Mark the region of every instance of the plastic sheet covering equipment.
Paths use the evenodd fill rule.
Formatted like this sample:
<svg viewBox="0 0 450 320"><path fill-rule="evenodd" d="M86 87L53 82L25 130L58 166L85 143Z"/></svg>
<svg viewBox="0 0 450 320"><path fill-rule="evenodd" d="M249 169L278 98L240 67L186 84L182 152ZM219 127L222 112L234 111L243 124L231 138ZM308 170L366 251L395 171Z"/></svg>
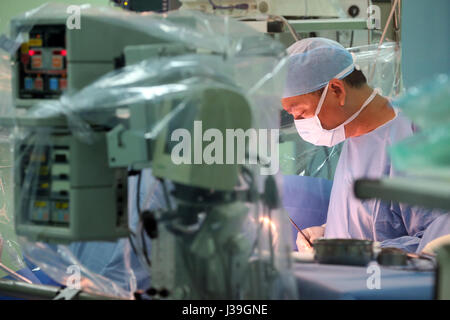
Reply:
<svg viewBox="0 0 450 320"><path fill-rule="evenodd" d="M268 161L270 153L248 151L245 155L247 162L233 167L230 174L214 176L208 181L205 174L170 175L172 171L152 166L152 157L170 154L174 144L167 144L170 131L177 128L192 129L193 121L205 119L210 128L221 121L242 128L255 129L273 145L278 142L267 137L268 131L279 129L280 96L283 88L285 55L284 47L279 43L230 18L221 18L193 12L174 12L167 16L127 13L104 8L84 6L81 13L81 33L67 32L68 91L59 98L30 105L23 96L15 104L29 109L24 117L15 117L15 160L25 175L16 175L16 183L23 188L15 194L17 204L31 204L30 197L39 198L42 186L34 173L45 172L43 160L47 154L70 163L70 185L64 185L70 196L86 186L94 187L89 190L91 200L83 202L69 197L70 214L68 223L55 224L50 215L50 223L30 223L29 210L19 210L22 226L21 233L29 238L21 243L31 261L64 284L73 277L66 272L70 266L79 266L82 289L129 297L143 278L141 270L151 270L151 282L160 290L164 282L174 298L287 298L295 296L296 289L291 278L289 253L290 248L288 215L279 207L281 176L262 174L266 170L276 169L276 162ZM45 239L54 241L109 240L125 235L128 230L131 242L123 238L116 243L117 259L110 259L109 272L99 274L84 266L74 252L86 251L60 244L54 245L34 241ZM107 54L106 69L96 69L100 74L83 73L83 59L97 63L97 51L86 45L75 47L76 41L101 41L109 36L98 32L106 26L116 30L126 30L131 39L146 39L129 44L120 36L112 54ZM16 21L32 28L50 16L60 18L66 15L65 6L43 6L23 16ZM162 204L158 222L160 238L148 244L147 229L143 213L152 211L155 206L154 193L158 190L163 191L158 200ZM119 189L128 194L128 205L118 217L116 207L111 207ZM120 153L116 132L123 132L128 144L145 153ZM117 193L95 196L97 177L106 179L103 184ZM125 183L129 167L134 172L148 168ZM180 44L187 49L172 53L170 43ZM95 204L96 213L77 220ZM161 48L153 55L148 45L160 44ZM181 214L195 213L193 224ZM155 254L174 251L175 256L169 257ZM34 161L23 162L24 154L29 154ZM111 223L118 223L118 232L112 232ZM122 49L125 55L120 59L113 59ZM141 269L137 266L132 246L136 251ZM157 248L168 243L172 251ZM139 59L139 53L145 51L150 56ZM141 194L144 185L149 186L148 193ZM100 216L107 221L100 229ZM51 208L62 210L68 207L60 205ZM234 107L242 107L242 113L235 112ZM123 158L110 157L110 151ZM216 165L213 173L220 172L220 166ZM72 63L79 64L77 69L69 67ZM73 177L78 177L78 185L73 184ZM222 98L215 103L214 94ZM45 208L45 204L37 203L38 208ZM89 243L101 250L100 244ZM222 187L212 190L214 183ZM215 107L218 119L214 118Z"/></svg>
<svg viewBox="0 0 450 320"><path fill-rule="evenodd" d="M441 179L450 179L450 150L448 146L450 145L450 82L448 74L442 74L411 88L403 95L396 100L396 105L417 125L418 129L415 135L399 143L391 148L390 152L395 166L400 170L406 171L414 175L429 176Z"/></svg>

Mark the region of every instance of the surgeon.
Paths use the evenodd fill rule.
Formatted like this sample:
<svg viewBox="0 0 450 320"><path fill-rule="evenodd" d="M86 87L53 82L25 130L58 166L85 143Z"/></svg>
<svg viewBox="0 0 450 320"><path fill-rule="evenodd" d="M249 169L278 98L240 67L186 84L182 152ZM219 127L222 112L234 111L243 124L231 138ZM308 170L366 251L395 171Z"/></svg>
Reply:
<svg viewBox="0 0 450 320"><path fill-rule="evenodd" d="M382 247L395 247L411 252L416 251L425 230L441 212L412 207L394 202L384 202L378 199L362 201L355 197L353 191L354 182L360 178L379 178L383 176L391 177L398 175L390 160L387 150L389 146L413 134L412 124L393 107L388 99L382 96L367 84L364 74L356 68L351 54L337 42L322 38L309 38L298 41L288 49L289 56L287 82L282 101L283 108L294 117L295 126L299 135L306 141L318 146L331 147L344 142L335 174L329 202L326 224L303 229L304 236L298 232L296 244L300 252L311 248L308 242L318 238L342 238L367 239L381 242Z"/></svg>

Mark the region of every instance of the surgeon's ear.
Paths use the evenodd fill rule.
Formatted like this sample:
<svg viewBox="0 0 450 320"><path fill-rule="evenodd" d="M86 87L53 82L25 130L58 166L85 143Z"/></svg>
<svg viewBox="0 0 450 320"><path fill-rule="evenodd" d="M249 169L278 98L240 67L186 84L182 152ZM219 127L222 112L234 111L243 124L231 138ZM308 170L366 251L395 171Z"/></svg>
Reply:
<svg viewBox="0 0 450 320"><path fill-rule="evenodd" d="M340 106L344 106L345 102L346 94L346 89L342 80L336 79L332 79L329 86L336 99L337 99Z"/></svg>

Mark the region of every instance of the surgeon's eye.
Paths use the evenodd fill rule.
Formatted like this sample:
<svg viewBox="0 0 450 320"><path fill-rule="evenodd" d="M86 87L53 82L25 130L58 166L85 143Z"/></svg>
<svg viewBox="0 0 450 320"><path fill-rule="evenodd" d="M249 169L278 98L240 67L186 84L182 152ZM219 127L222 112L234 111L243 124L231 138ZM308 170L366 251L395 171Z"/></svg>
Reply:
<svg viewBox="0 0 450 320"><path fill-rule="evenodd" d="M304 114L305 116L305 112L303 110L303 112L296 114L293 115L295 120L298 120L305 119Z"/></svg>

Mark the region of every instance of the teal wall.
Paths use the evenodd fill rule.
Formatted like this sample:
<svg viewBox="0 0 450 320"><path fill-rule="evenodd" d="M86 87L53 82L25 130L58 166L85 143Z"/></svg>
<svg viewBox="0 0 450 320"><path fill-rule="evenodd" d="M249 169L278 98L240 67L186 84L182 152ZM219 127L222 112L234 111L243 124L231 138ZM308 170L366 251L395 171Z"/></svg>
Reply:
<svg viewBox="0 0 450 320"><path fill-rule="evenodd" d="M402 70L405 88L408 88L421 82L439 73L450 73L450 44L449 40L450 34L450 0L407 0L402 2L402 19L401 23L402 33Z"/></svg>

